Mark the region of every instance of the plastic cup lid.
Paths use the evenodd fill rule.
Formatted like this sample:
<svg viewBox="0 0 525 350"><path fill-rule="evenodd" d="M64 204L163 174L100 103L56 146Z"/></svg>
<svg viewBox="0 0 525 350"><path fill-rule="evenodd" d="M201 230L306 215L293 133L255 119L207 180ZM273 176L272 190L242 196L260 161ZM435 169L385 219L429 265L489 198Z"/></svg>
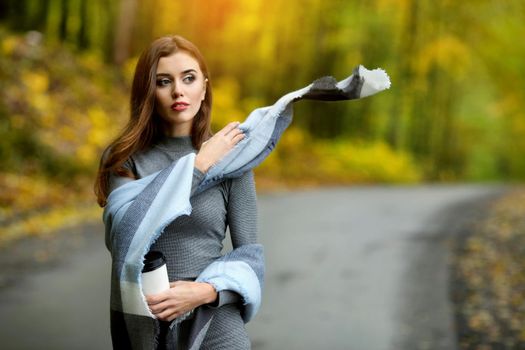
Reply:
<svg viewBox="0 0 525 350"><path fill-rule="evenodd" d="M159 251L150 251L145 255L144 260L144 266L142 272L147 272L152 271L160 267L165 264L165 258L163 254Z"/></svg>

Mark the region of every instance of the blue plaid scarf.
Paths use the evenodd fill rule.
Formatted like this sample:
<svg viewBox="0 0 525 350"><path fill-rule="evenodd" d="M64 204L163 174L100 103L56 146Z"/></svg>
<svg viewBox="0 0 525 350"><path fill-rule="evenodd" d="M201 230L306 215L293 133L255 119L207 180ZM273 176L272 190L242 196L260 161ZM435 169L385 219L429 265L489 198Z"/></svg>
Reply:
<svg viewBox="0 0 525 350"><path fill-rule="evenodd" d="M160 325L149 309L141 289L141 274L144 256L152 244L162 233L165 227L179 216L191 214L190 196L194 166L195 154L191 153L176 161L167 168L143 178L129 182L111 192L103 214L106 231L106 244L112 255L111 304L111 322L113 342L115 348L152 349L156 348ZM385 72L379 69L370 71L359 65L349 77L339 82L331 77L323 77L304 88L284 95L272 106L255 109L239 127L245 134L245 138L240 142L222 159L209 169L195 193L199 193L228 178L238 177L261 163L275 147L279 139L292 120L292 103L301 99L307 99L331 101L357 99L374 94L390 87L390 82ZM250 244L235 249L211 264L198 276L197 281L211 283L217 291L232 291L238 294L242 300L242 317L246 323L255 315L260 305L264 276L264 261L262 245ZM213 309L200 307L191 313L194 319L188 345L188 349L198 349L213 318ZM176 327L188 314L172 322L173 337L176 337ZM170 345L175 348L176 340Z"/></svg>

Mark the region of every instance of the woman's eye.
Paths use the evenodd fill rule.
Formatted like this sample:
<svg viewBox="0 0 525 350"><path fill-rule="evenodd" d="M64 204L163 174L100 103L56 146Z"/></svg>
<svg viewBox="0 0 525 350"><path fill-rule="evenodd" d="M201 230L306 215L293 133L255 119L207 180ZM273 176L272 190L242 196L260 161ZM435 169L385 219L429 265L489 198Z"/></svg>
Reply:
<svg viewBox="0 0 525 350"><path fill-rule="evenodd" d="M183 82L188 83L189 83L193 82L196 78L196 77L192 75L188 75L183 78Z"/></svg>
<svg viewBox="0 0 525 350"><path fill-rule="evenodd" d="M170 83L171 85L171 80L166 78L162 78L164 79L158 79L157 82L157 86L161 86L160 87L169 85Z"/></svg>

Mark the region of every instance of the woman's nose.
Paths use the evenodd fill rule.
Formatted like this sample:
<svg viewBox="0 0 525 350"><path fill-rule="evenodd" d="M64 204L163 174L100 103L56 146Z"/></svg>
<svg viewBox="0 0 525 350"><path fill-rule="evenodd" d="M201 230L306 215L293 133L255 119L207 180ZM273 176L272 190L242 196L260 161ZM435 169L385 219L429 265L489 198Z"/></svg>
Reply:
<svg viewBox="0 0 525 350"><path fill-rule="evenodd" d="M181 84L174 82L173 81L172 88L172 96L175 97L182 96Z"/></svg>

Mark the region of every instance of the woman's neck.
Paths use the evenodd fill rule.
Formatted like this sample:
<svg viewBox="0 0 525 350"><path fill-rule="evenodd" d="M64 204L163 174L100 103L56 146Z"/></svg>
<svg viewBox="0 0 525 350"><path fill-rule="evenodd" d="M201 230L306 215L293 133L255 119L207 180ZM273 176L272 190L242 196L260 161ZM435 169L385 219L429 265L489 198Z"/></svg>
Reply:
<svg viewBox="0 0 525 350"><path fill-rule="evenodd" d="M178 124L172 123L174 124L166 125L164 128L164 132L165 136L174 137L190 136L191 134L192 124L190 123L184 123Z"/></svg>

